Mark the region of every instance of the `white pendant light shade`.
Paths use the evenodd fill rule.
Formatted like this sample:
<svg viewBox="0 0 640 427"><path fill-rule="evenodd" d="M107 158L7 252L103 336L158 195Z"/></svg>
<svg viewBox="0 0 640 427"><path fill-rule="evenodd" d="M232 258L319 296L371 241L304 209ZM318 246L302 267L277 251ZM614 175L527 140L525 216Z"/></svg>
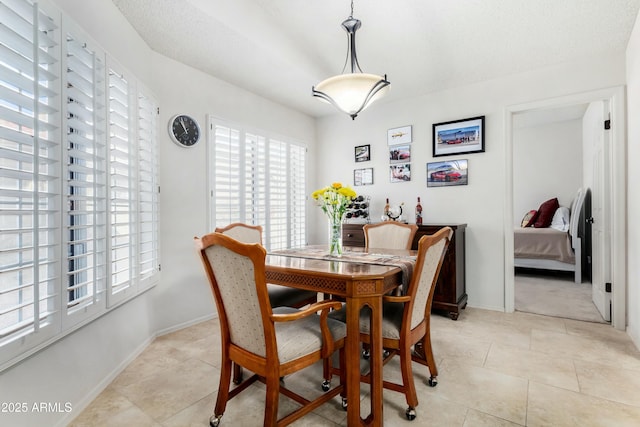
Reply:
<svg viewBox="0 0 640 427"><path fill-rule="evenodd" d="M385 76L363 73L358 63L356 52L355 32L361 27L361 21L353 17L353 0L351 6L351 14L342 24L343 29L348 33L348 44L347 59L342 74L325 79L312 89L312 95L333 105L340 110L350 115L352 119L374 102L386 94L390 83ZM345 73L348 64L350 64L351 73Z"/></svg>
<svg viewBox="0 0 640 427"><path fill-rule="evenodd" d="M313 88L313 92L314 96L318 97L332 104L339 109L354 118L359 113L385 94L388 90L389 82L383 77L377 75L364 73L348 73L331 77L323 81Z"/></svg>

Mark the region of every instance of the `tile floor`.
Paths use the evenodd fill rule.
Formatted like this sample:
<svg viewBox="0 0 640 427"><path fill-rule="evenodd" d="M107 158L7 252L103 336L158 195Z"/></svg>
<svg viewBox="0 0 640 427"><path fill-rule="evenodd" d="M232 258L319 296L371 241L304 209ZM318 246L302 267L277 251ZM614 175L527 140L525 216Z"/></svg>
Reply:
<svg viewBox="0 0 640 427"><path fill-rule="evenodd" d="M424 383L428 375L426 367L413 364L420 401L417 419L409 423L404 416L406 404L402 394L384 390L384 426L421 425L474 427L479 426L640 426L640 354L626 334L606 325L517 312L512 314L466 308L456 322L439 315L432 316L433 345L439 371L438 385L432 389ZM72 422L71 426L150 426L177 427L206 426L215 401L219 370L219 325L215 319L158 338L133 362ZM222 421L221 426L262 426L264 387L258 383L230 402ZM339 397L296 422L294 426L346 426L346 413L341 410ZM303 390L311 396L320 392L321 366L315 366L286 378L288 386L297 391ZM398 378L397 363L392 362L385 367L385 377ZM282 396L279 408L287 410L295 405ZM368 388L363 386L363 398Z"/></svg>

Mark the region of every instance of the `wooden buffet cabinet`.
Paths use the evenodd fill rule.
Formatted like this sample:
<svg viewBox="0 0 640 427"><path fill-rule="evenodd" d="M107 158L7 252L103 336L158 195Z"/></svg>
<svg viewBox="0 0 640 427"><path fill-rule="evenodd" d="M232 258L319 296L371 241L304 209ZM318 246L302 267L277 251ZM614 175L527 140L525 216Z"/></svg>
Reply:
<svg viewBox="0 0 640 427"><path fill-rule="evenodd" d="M412 244L412 249L417 249L419 239L426 234L433 234L445 226L451 227L454 234L443 263L434 293L433 303L432 307L434 311L445 311L451 319L457 320L461 309L465 308L467 304L467 299L465 279L465 234L466 224L427 224L419 226ZM352 224L344 223L343 228L343 246L365 247L364 232L362 228L364 224Z"/></svg>

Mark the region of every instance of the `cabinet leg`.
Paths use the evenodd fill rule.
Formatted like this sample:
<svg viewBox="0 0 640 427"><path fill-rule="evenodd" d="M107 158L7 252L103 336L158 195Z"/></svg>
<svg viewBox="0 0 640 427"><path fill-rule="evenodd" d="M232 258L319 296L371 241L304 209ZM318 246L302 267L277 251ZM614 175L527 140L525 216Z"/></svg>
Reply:
<svg viewBox="0 0 640 427"><path fill-rule="evenodd" d="M459 313L457 312L449 312L449 316L453 321L454 319L454 321L458 319L459 315Z"/></svg>

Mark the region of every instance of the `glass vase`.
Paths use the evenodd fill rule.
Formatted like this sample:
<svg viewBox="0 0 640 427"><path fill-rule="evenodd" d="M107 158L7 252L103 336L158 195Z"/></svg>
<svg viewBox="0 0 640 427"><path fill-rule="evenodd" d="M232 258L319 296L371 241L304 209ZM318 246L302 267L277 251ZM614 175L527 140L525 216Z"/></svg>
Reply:
<svg viewBox="0 0 640 427"><path fill-rule="evenodd" d="M342 221L329 219L329 255L338 257L342 255L343 251L342 238Z"/></svg>

